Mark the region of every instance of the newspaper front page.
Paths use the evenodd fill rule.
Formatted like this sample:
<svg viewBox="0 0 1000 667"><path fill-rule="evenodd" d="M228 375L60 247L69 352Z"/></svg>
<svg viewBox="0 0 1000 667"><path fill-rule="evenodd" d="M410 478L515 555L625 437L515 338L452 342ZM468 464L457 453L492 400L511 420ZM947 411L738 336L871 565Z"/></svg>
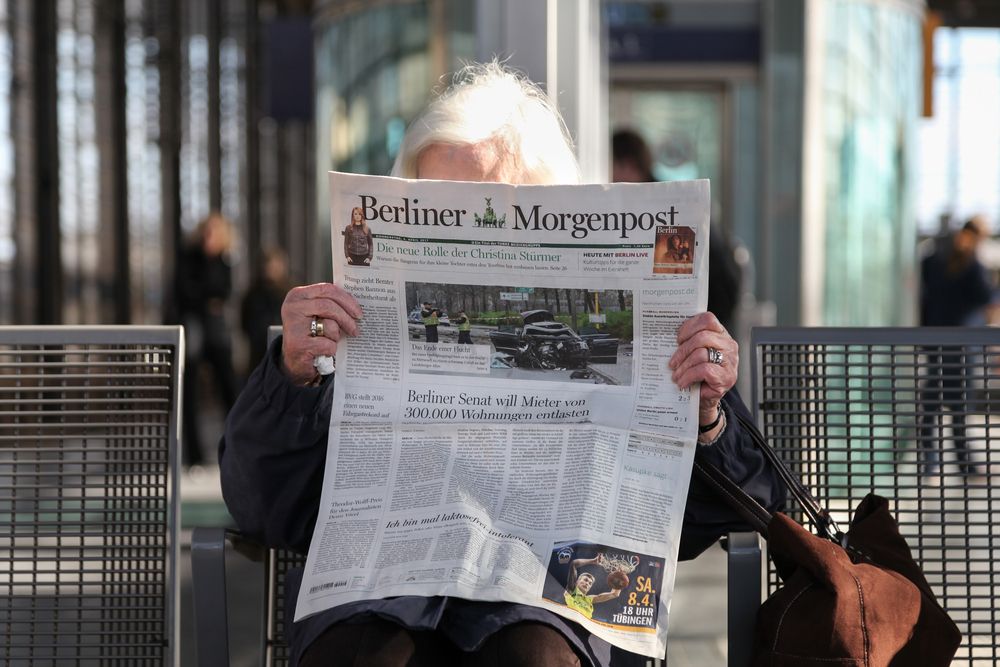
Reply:
<svg viewBox="0 0 1000 667"><path fill-rule="evenodd" d="M297 619L349 601L407 595L510 601L542 607L574 621L615 645L646 656L664 656L680 531L697 436L697 389L677 389L667 367L681 322L707 307L709 181L644 184L540 186L424 181L330 173L334 280L355 295L364 311L359 334L338 347L329 448L321 506L297 606Z"/></svg>

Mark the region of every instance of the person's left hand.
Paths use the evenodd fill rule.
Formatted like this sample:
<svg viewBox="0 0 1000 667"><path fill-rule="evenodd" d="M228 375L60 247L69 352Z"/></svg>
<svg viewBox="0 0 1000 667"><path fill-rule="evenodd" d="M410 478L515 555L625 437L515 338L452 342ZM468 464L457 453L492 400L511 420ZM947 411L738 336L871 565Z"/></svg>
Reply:
<svg viewBox="0 0 1000 667"><path fill-rule="evenodd" d="M720 398L736 384L739 361L738 345L712 312L703 312L686 320L678 330L678 346L669 362L672 378L679 387L688 387L701 382L699 412L699 424L709 424L717 417ZM712 363L710 349L715 349L722 354L722 363Z"/></svg>

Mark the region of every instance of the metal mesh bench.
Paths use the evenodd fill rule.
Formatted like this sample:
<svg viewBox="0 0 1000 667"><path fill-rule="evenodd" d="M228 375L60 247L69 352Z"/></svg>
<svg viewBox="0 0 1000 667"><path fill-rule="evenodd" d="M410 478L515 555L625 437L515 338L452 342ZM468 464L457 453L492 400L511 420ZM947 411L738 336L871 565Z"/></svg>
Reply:
<svg viewBox="0 0 1000 667"><path fill-rule="evenodd" d="M953 665L1000 665L1000 539L994 526L1000 503L1000 455L991 448L1000 428L1000 328L756 328L752 332L753 404L759 425L772 446L845 526L851 510L869 490L889 498L902 531L936 594L965 636ZM777 582L773 569L768 576L772 590ZM792 506L790 514L803 520Z"/></svg>
<svg viewBox="0 0 1000 667"><path fill-rule="evenodd" d="M0 327L0 665L19 666L158 666L179 664L177 474L178 401L183 357L181 327L120 327Z"/></svg>

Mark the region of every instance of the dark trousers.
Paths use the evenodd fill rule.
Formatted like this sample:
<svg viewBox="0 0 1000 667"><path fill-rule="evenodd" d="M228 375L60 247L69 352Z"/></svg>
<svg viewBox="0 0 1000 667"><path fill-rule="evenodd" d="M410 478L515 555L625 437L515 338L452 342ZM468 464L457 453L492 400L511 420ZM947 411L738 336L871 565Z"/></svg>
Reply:
<svg viewBox="0 0 1000 667"><path fill-rule="evenodd" d="M204 400L201 390L199 369L205 364L211 371L223 412L227 413L234 403L236 395L236 380L232 360L232 352L230 347L211 344L205 344L199 357L189 357L186 361L186 367L183 388L183 460L186 465L200 465L204 459L202 445L198 427L200 414Z"/></svg>
<svg viewBox="0 0 1000 667"><path fill-rule="evenodd" d="M471 331L459 331L458 342L460 344L472 344Z"/></svg>
<svg viewBox="0 0 1000 667"><path fill-rule="evenodd" d="M919 404L920 412L918 437L922 455L921 470L932 475L939 471L944 432L943 423L945 410L950 414L951 422L950 426L952 447L958 462L964 472L971 470L969 445L966 435L965 417L972 399L970 392L974 389L969 385L970 365L967 359L969 350L947 347L927 354L927 365L925 377L919 393Z"/></svg>
<svg viewBox="0 0 1000 667"><path fill-rule="evenodd" d="M384 619L374 618L358 623L342 623L331 626L307 649L300 662L300 667L565 667L579 667L582 661L559 631L540 623L520 623L504 627L489 637L477 651L462 652L440 633L431 631L412 631Z"/></svg>
<svg viewBox="0 0 1000 667"><path fill-rule="evenodd" d="M438 343L438 325L425 325L426 335L426 343Z"/></svg>

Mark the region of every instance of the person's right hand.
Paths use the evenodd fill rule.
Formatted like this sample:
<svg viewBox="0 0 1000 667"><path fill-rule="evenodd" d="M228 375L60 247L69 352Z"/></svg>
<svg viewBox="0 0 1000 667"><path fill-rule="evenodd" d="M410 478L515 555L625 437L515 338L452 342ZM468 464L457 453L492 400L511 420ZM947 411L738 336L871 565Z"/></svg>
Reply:
<svg viewBox="0 0 1000 667"><path fill-rule="evenodd" d="M287 294L281 309L283 336L282 348L283 370L293 383L303 386L312 383L318 375L313 362L318 355L335 355L338 342L343 335L357 336L359 332L357 321L363 313L355 298L344 289L331 283L319 283L291 289ZM310 337L310 333L313 316L323 323L323 336Z"/></svg>

